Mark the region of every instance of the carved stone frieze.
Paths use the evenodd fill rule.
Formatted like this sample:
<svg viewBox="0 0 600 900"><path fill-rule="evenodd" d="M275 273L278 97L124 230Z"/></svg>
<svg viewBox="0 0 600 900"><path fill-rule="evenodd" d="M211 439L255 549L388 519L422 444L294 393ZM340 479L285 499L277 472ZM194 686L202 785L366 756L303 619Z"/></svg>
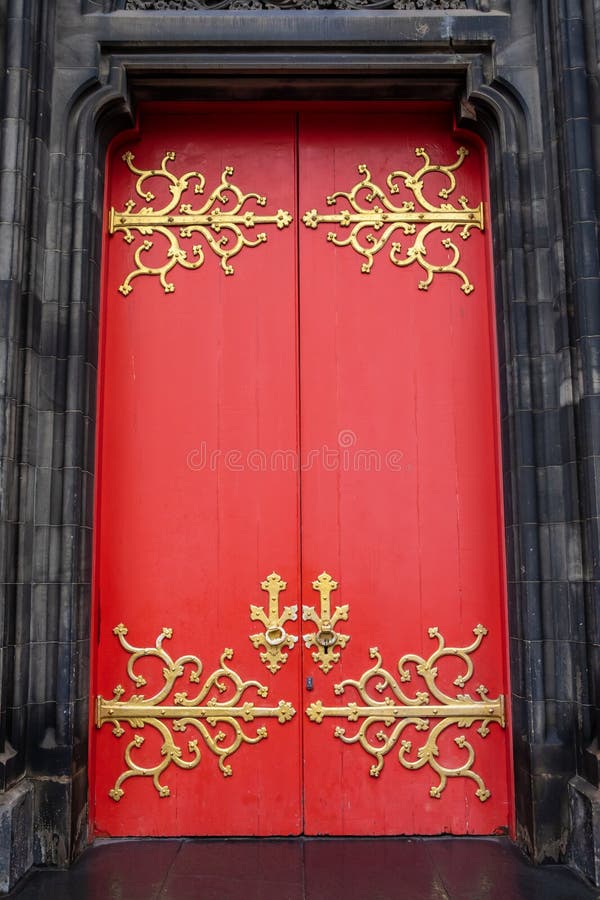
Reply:
<svg viewBox="0 0 600 900"><path fill-rule="evenodd" d="M114 0L114 9L122 9L132 11L193 11L230 9L239 10L256 10L267 9L298 10L321 9L344 10L386 9L407 10L455 10L476 8L475 0Z"/></svg>

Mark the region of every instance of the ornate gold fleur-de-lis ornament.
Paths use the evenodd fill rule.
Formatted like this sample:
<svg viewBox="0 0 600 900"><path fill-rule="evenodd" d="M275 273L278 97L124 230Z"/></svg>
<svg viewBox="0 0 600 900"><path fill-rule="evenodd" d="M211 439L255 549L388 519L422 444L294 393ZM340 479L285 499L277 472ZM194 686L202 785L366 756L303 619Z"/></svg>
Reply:
<svg viewBox="0 0 600 900"><path fill-rule="evenodd" d="M133 290L132 281L142 275L158 276L165 293L175 292L175 283L167 280L167 275L177 266L190 270L198 269L204 264L206 246L220 258L221 267L227 276L235 273L230 261L244 248L256 247L267 241L267 232L254 230L259 225L273 225L280 229L288 227L293 217L283 208L272 214L261 214L246 205L253 200L258 207L266 207L267 197L254 192L245 193L230 180L235 168L226 165L219 183L198 208L193 208L191 203L181 203L182 196L190 187L190 182L194 182L193 195L204 195L206 181L205 176L197 171L189 171L179 177L167 169L167 164L175 160L176 154L172 151L167 152L158 168L144 170L134 166L134 154L128 150L122 157L132 173L138 176L135 187L136 194L148 204L156 198L153 192L144 186L148 178L163 178L171 198L159 210L150 205L135 209L137 201L129 198L121 212L112 207L109 212L108 233L122 232L126 243L133 244L137 235L145 238L134 250L134 268L118 288L125 297ZM161 259L157 252L149 254L154 246L153 236L161 236L167 240L166 252ZM196 234L204 240L205 244L197 243L191 247L192 259L179 240L191 238Z"/></svg>
<svg viewBox="0 0 600 900"><path fill-rule="evenodd" d="M286 589L287 585L276 572L272 572L261 584L261 589L268 593L269 598L267 612L260 606L250 605L250 616L251 620L260 622L265 628L265 632L249 635L255 648L264 647L264 652L260 652L260 659L272 673L276 673L289 657L285 649L292 649L298 640L297 636L287 634L284 627L287 622L297 620L298 605L285 606L282 612L279 611L279 594Z"/></svg>
<svg viewBox="0 0 600 900"><path fill-rule="evenodd" d="M302 219L307 228L316 229L322 224L338 225L338 231L328 231L327 240L340 248L349 246L364 258L361 268L362 273L369 274L373 265L375 255L385 247L392 236L400 232L410 239L405 244L396 240L391 240L389 258L395 266L403 268L416 263L425 271L426 277L418 283L419 290L427 290L436 274L452 274L462 279L461 289L466 295L474 291L474 286L459 266L460 250L449 236L440 240L449 257L445 263L432 263L428 257L427 239L436 231L447 234L460 227L460 238L467 240L473 228L484 231L483 202L472 208L465 196L458 197L457 206L448 201L434 206L423 193L426 177L434 173L448 177L448 186L438 190L438 196L446 201L456 189L455 171L462 165L469 152L464 146L457 150L457 160L449 165L432 164L428 152L422 147L417 147L414 153L425 162L414 174L401 170L392 171L387 177L387 193L373 181L368 167L364 163L357 166L361 179L348 191L337 191L326 198L327 206L336 206L341 199L348 202L350 207L333 214L321 214L315 208L306 212ZM400 195L401 183L410 195L399 205L394 204L388 195Z"/></svg>
<svg viewBox="0 0 600 900"><path fill-rule="evenodd" d="M312 583L313 590L319 593L321 602L320 613L316 612L315 607L304 605L302 615L304 621L311 622L318 627L316 631L303 634L303 639L307 648L315 648L312 657L326 675L340 659L340 653L350 639L349 635L336 632L335 627L339 621L347 621L349 605L336 606L332 613L331 606L331 593L338 589L338 582L332 578L329 573L323 572Z"/></svg>

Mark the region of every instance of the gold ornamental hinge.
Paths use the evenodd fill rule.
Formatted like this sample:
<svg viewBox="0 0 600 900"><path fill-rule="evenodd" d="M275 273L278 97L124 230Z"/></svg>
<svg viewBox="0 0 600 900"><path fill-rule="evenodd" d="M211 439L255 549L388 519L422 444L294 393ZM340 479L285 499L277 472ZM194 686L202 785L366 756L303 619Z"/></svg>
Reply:
<svg viewBox="0 0 600 900"><path fill-rule="evenodd" d="M325 199L328 206L336 206L339 200L346 200L350 207L333 214L322 214L315 208L306 212L302 219L307 228L316 229L322 224L336 225L338 230L328 232L327 240L338 247L350 247L365 259L360 270L366 274L370 273L376 254L390 242L389 258L394 265L401 268L417 263L425 272L425 278L418 283L419 290L427 290L436 274L452 274L462 279L461 290L468 295L475 289L467 276L458 266L460 259L460 250L450 237L441 237L441 245L448 259L444 262L432 263L427 246L428 239L433 233L448 234L460 228L460 238L467 240L473 228L484 231L484 211L482 202L471 208L465 195L458 197L457 206L449 202L433 205L425 196L423 190L426 177L434 173L448 178L448 186L438 190L438 196L446 201L456 188L455 171L462 165L469 152L467 148L461 146L457 151L457 161L450 164L432 164L428 152L422 147L417 147L414 153L425 162L414 174L401 170L392 171L387 177L387 192L373 182L368 168L364 163L357 166L361 179L348 191L337 191ZM408 197L399 206L391 201L390 196L400 194L401 183L408 192ZM400 232L408 239L404 243L391 239Z"/></svg>
<svg viewBox="0 0 600 900"><path fill-rule="evenodd" d="M154 657L162 663L163 686L149 698L139 692L124 700L125 688L119 684L113 689L113 698L108 700L99 695L96 700L96 727L111 723L114 736L120 738L125 734L124 723L134 730L133 739L125 746L124 757L127 767L119 776L108 795L117 802L124 796L123 784L133 776L151 777L160 798L169 796L170 788L161 782L161 774L172 764L183 769L194 769L200 761L199 739L217 758L219 768L224 776L231 776L233 771L228 759L243 744L255 744L268 737L266 725L262 723L252 734L243 726L256 720L275 719L282 724L291 720L296 712L290 701L281 700L274 706L258 706L245 692L252 690L261 698L267 698L269 688L255 680L244 680L229 664L234 651L226 647L220 659L220 666L201 682L202 665L198 657L187 654L175 660L163 649L162 643L173 636L172 628L163 628L153 647L135 647L126 640L128 630L122 623L112 629L124 650L131 655L126 666L129 677L138 689L146 685L146 678L135 671L136 661ZM137 762L134 753L143 746L145 738L138 731L147 726L153 728L163 740L160 758L155 765ZM183 756L183 750L176 741L173 732L185 733L189 727L198 735L187 742L188 759ZM176 683L187 670L189 684L199 685L191 698L186 690L172 693ZM229 699L219 702L218 695L226 692ZM220 724L227 726L227 734L219 728Z"/></svg>
<svg viewBox="0 0 600 900"><path fill-rule="evenodd" d="M397 664L401 683L412 682L411 666L424 682L427 690L418 690L413 697L407 695L393 675L383 667L381 655L376 647L370 649L370 658L376 661L357 680L346 679L334 686L334 693L340 697L351 687L359 699L348 701L345 705L327 706L320 699L309 705L305 712L313 723L320 724L325 718L341 719L359 726L349 735L345 726L337 725L332 734L346 744L359 744L375 761L370 768L370 776L378 777L383 769L386 755L399 743L398 761L404 768L414 770L429 766L440 780L430 788L430 797L440 799L449 778L462 777L473 780L476 785L476 795L482 803L490 797L490 792L480 775L472 769L476 760L476 750L463 734L454 738L454 742L466 756L458 765L444 762L438 740L448 728L467 729L478 722L477 734L484 739L489 733L492 722L505 728L505 707L503 694L490 700L485 685L479 685L475 691L479 699L462 692L450 696L437 685L439 661L446 657L463 661L466 670L452 682L461 690L473 675L474 668L471 656L479 647L487 631L481 624L472 629L476 639L467 647L447 647L437 627L429 628L429 636L438 641L438 648L427 658L411 653L403 655ZM409 726L415 732L427 733L423 743L414 750L412 741L402 736ZM372 696L373 688L379 696Z"/></svg>
<svg viewBox="0 0 600 900"><path fill-rule="evenodd" d="M175 292L175 284L166 277L176 265L189 270L199 269L205 262L205 248L210 249L220 260L221 267L227 276L235 273L230 261L244 248L253 248L267 241L267 232L254 230L260 225L273 225L280 229L286 228L293 221L290 213L281 209L272 214L262 214L246 205L253 199L258 207L266 206L267 198L254 192L244 193L230 180L235 171L232 166L225 167L220 182L199 207L193 208L191 203L179 202L193 181L193 195L204 195L206 179L200 172L191 171L177 177L166 166L176 159L174 151L167 152L158 168L143 170L134 165L134 154L128 150L122 158L132 173L138 176L135 187L138 197L148 204L156 198L154 193L144 186L148 178L161 178L170 195L170 200L158 210L147 204L136 210L137 201L129 198L121 212L111 207L108 219L108 231L111 235L121 231L126 244L134 244L137 235L145 238L135 247L133 255L135 266L117 290L126 297L133 290L132 281L140 275L157 275L165 293ZM166 240L165 250L162 255L156 251L149 253L153 248L155 235ZM192 238L196 235L205 243L196 243L186 250L180 240Z"/></svg>

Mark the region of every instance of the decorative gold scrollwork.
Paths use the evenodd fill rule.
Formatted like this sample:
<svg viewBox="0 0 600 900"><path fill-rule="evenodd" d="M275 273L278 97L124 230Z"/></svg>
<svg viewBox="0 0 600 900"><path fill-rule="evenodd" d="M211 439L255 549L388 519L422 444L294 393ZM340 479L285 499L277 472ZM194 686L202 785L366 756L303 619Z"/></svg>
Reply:
<svg viewBox="0 0 600 900"><path fill-rule="evenodd" d="M311 704L306 711L310 720L320 725L325 717L343 718L352 723L361 722L356 733L348 736L344 727L336 726L333 735L347 744L357 743L377 761L370 768L370 776L378 777L384 766L385 757L400 740L399 761L404 768L415 770L429 765L439 778L439 783L430 788L431 797L440 798L449 777L464 777L472 779L477 784L476 795L483 803L491 795L480 775L473 770L476 756L474 749L462 734L454 739L456 745L467 753L467 758L458 766L445 765L440 759L439 738L446 729L452 726L462 729L470 728L475 722L482 722L476 732L484 739L488 734L491 722L505 728L504 695L491 701L483 684L475 689L481 700L475 700L468 694L448 695L437 686L438 662L444 657L459 658L467 669L452 682L462 689L474 674L471 656L480 645L487 631L481 624L472 629L476 639L468 647L447 647L436 626L428 630L429 636L438 640L438 648L426 659L415 654L406 654L398 661L399 682L408 683L413 679L408 665L413 664L427 687L427 691L417 691L414 697L407 696L396 679L382 666L382 658L377 648L371 648L370 657L376 661L358 680L347 679L334 686L335 695L342 695L348 687L355 688L363 705L351 700L345 706L327 707L319 700ZM408 726L429 734L414 755L412 741L400 738ZM373 688L383 697L377 700L369 692L369 681L378 679ZM386 727L374 731L378 724Z"/></svg>
<svg viewBox="0 0 600 900"><path fill-rule="evenodd" d="M135 647L126 640L127 628L121 623L113 630L121 645L130 655L127 665L128 676L138 689L147 683L144 676L135 672L136 662L142 658L155 657L163 663L162 674L165 684L148 699L142 694L132 694L128 700L120 700L126 690L119 683L113 690L114 698L109 701L98 695L96 705L96 724L98 728L110 721L115 736L119 738L126 732L121 723L126 721L133 729L154 728L163 741L160 760L153 766L141 765L132 757L136 749L142 748L145 738L137 732L123 752L127 768L117 779L109 794L113 800L119 801L124 794L123 783L133 776L150 776L160 797L170 796L169 787L161 783L160 777L171 763L182 769L193 769L201 760L198 738L189 740L187 746L191 759L184 759L167 723L171 720L173 732L185 732L188 727L196 729L206 746L218 759L218 766L224 776L232 776L232 767L226 760L243 744L256 744L268 736L267 728L262 724L253 735L244 731L243 724L266 718L276 718L281 724L290 721L296 711L290 702L281 699L275 707L261 707L242 697L252 687L261 698L267 698L269 688L254 680L243 680L227 663L233 656L233 650L225 648L220 660L220 667L208 676L196 695L190 698L187 691L174 692L171 705L165 703L178 679L183 676L186 666L190 666L189 679L190 684L200 684L202 664L196 655L184 655L174 661L162 647L163 640L173 636L172 628L163 628L153 648ZM213 731L220 722L229 729L229 737L223 730ZM217 695L228 692L228 699L219 703Z"/></svg>
<svg viewBox="0 0 600 900"><path fill-rule="evenodd" d="M327 572L323 572L312 584L313 589L319 592L321 600L320 616L316 612L313 606L303 606L303 621L312 621L318 627L316 632L304 634L303 639L307 648L316 647L312 655L314 661L318 663L322 670L326 675L340 658L340 652L334 648L343 649L349 640L349 636L335 631L335 626L339 620L348 620L349 605L337 606L332 615L330 596L332 592L338 588L338 583Z"/></svg>
<svg viewBox="0 0 600 900"><path fill-rule="evenodd" d="M242 209L249 200L254 200L258 206L264 207L267 201L265 197L253 192L245 194L229 180L234 171L232 166L226 167L217 186L199 208L193 209L190 203L180 203L183 193L187 191L191 181L195 181L194 195L204 194L206 179L200 172L190 171L178 177L168 170L167 163L175 160L176 154L172 150L166 153L159 168L144 170L134 166L134 154L128 150L122 157L132 173L138 176L135 189L138 196L148 203L155 199L154 192L145 189L144 182L150 178L163 178L170 194L170 201L157 211L151 206L144 206L135 212L136 200L128 199L122 212L110 208L108 229L109 233L123 232L125 241L131 245L134 241L134 231L143 236L161 235L168 241L166 257L159 265L148 261L147 253L153 246L153 241L146 239L134 250L135 267L120 286L119 291L126 297L132 290L132 281L140 275L157 275L166 294L175 291L175 284L166 280L166 276L177 264L186 269L198 269L203 265L205 258L204 247L198 243L191 248L194 259L188 259L188 251L180 245L180 239L191 238L196 232L205 240L207 245L220 259L221 268L227 276L235 272L229 261L245 247L255 247L267 240L266 232L257 232L253 240L245 233L258 225L271 224L282 230L291 223L292 217L287 211L279 209L276 214L260 215L251 209ZM227 205L232 200L231 208L224 210L214 204Z"/></svg>
<svg viewBox="0 0 600 900"><path fill-rule="evenodd" d="M279 593L287 588L287 582L283 581L278 573L272 572L261 584L261 589L269 594L268 614L262 607L250 605L250 617L252 621L260 621L265 627L265 632L250 635L250 639L256 649L264 645L265 651L260 653L260 659L272 673L277 672L283 663L287 662L288 653L284 652L284 648L292 649L298 640L297 636L287 634L284 627L287 621L297 621L298 606L285 606L282 613L279 612Z"/></svg>
<svg viewBox="0 0 600 900"><path fill-rule="evenodd" d="M402 242L392 241L389 257L392 263L399 267L409 266L416 262L426 273L426 279L419 281L419 290L427 290L435 274L452 273L462 280L461 290L468 295L475 289L464 272L458 266L461 252L449 237L443 238L440 244L451 253L451 260L442 264L434 264L427 259L426 238L436 230L447 234L461 226L460 237L465 241L473 228L484 230L483 203L470 209L466 196L459 196L457 207L450 203L441 203L438 207L429 202L423 194L425 176L435 173L448 177L449 185L439 190L438 195L446 201L456 188L455 171L461 166L469 151L463 146L457 150L457 162L446 165L431 165L430 156L423 147L417 147L414 153L425 162L413 175L400 169L387 176L387 187L390 195L400 194L400 180L412 195L398 206L393 203L380 187L371 180L371 173L364 163L357 167L362 178L349 192L339 191L325 198L327 205L334 206L341 197L352 207L335 214L320 214L315 208L306 212L302 220L307 227L315 229L322 223L335 224L342 229L351 229L347 237L338 237L338 232L330 231L326 239L338 247L350 246L366 260L361 267L362 272L368 274L371 270L375 255L385 246L392 235L399 230L406 236L416 236L403 254ZM380 201L381 205L372 205L374 200Z"/></svg>

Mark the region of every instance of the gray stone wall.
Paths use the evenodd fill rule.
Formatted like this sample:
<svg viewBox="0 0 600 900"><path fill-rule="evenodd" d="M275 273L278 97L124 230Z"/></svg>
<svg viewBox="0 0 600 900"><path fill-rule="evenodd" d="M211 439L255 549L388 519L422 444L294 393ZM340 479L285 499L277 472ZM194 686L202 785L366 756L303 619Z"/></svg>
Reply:
<svg viewBox="0 0 600 900"><path fill-rule="evenodd" d="M263 96L311 97L317 73L320 97L384 96L453 99L461 124L484 137L490 157L499 350L517 826L517 839L537 861L566 859L600 883L600 805L598 744L600 719L600 318L597 216L600 193L599 0L491 0L457 10L373 9L369 15L343 10L178 11L119 9L104 0L0 0L0 40L2 48L0 163L0 870L8 873L0 888L4 891L33 863L65 864L74 858L86 844L93 467L103 160L108 139L132 123L136 102L146 98Z"/></svg>

